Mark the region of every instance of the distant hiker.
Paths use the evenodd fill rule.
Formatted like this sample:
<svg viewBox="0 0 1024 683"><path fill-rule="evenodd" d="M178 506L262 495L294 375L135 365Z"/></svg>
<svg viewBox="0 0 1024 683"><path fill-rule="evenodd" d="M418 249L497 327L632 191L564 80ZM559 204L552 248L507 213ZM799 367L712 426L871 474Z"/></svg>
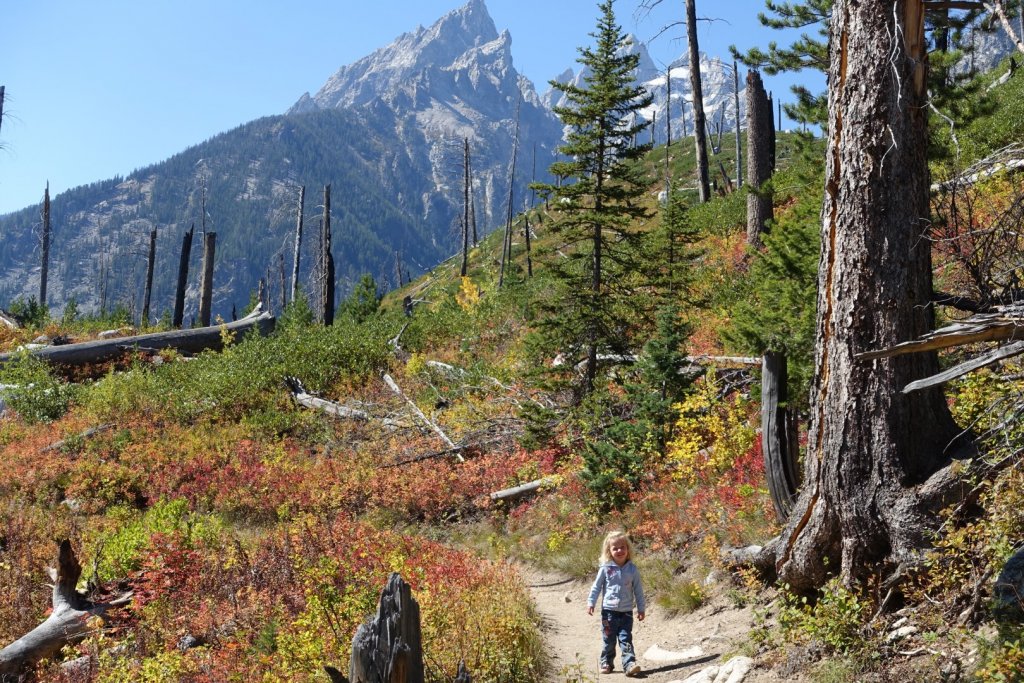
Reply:
<svg viewBox="0 0 1024 683"><path fill-rule="evenodd" d="M603 647L600 659L601 673L612 673L615 654L616 640L621 650L623 670L629 678L640 674L640 666L636 663L632 635L634 606L636 607L638 620L642 621L645 617L645 599L638 567L632 562L633 550L629 537L623 531L613 531L606 536L602 545L598 574L588 596L588 614L593 615L598 596L603 593L601 608Z"/></svg>

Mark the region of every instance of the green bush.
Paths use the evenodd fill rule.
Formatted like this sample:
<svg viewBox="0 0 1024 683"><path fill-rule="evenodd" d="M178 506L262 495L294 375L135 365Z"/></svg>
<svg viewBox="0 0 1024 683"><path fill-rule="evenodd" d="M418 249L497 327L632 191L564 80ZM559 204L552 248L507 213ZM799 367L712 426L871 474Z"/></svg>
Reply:
<svg viewBox="0 0 1024 683"><path fill-rule="evenodd" d="M18 354L0 368L0 384L10 385L2 390L2 398L28 423L48 422L57 419L65 414L76 393L75 387L59 380L51 371L46 363L25 351Z"/></svg>

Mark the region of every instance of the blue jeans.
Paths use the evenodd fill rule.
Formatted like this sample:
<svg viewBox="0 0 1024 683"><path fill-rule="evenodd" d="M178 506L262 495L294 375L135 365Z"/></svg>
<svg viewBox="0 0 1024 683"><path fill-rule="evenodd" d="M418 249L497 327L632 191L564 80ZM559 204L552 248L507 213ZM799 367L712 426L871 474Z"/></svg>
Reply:
<svg viewBox="0 0 1024 683"><path fill-rule="evenodd" d="M603 645L600 661L602 666L613 666L615 657L615 646L617 640L622 654L622 667L625 672L635 661L635 656L632 638L633 616L632 612L622 612L605 609L601 610Z"/></svg>

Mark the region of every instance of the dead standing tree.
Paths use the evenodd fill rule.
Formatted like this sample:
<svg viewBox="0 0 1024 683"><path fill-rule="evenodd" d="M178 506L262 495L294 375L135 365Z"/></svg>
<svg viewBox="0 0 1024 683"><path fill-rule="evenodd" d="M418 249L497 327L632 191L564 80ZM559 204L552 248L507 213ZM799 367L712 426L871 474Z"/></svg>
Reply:
<svg viewBox="0 0 1024 683"><path fill-rule="evenodd" d="M153 229L150 233L149 238L149 245L147 255L147 265L146 278L143 301L143 306L140 321L140 325L144 327L149 325L150 319L150 309L152 289L155 265L155 259L157 235L157 230Z"/></svg>
<svg viewBox="0 0 1024 683"><path fill-rule="evenodd" d="M47 181L44 196L42 214L41 251L41 261L39 291L39 304L45 310L47 306L47 291L51 229L51 208L49 186Z"/></svg>
<svg viewBox="0 0 1024 683"><path fill-rule="evenodd" d="M770 187L765 185L770 179L774 164L772 157L772 150L775 134L772 103L763 86L760 75L755 69L747 73L747 178L748 182L747 207L747 241L753 248L759 248L763 245L761 235L767 231L767 222L773 218L773 202Z"/></svg>
<svg viewBox="0 0 1024 683"><path fill-rule="evenodd" d="M330 205L331 185L324 185L323 214L321 224L320 249L318 267L319 286L318 319L323 325L332 325L334 318L334 304L335 288L334 284L335 270L331 243L332 239Z"/></svg>
<svg viewBox="0 0 1024 683"><path fill-rule="evenodd" d="M303 226L303 218L305 187L301 185L299 189L296 223L292 269L292 274L291 289L289 301L294 302L297 297L300 265L301 245Z"/></svg>
<svg viewBox="0 0 1024 683"><path fill-rule="evenodd" d="M194 222L189 230L184 233L182 243L182 247L180 255L178 274L173 311L172 326L176 328L181 328L183 323L184 309L184 305L189 267L192 241L194 233Z"/></svg>
<svg viewBox="0 0 1024 683"><path fill-rule="evenodd" d="M200 326L205 327L210 326L213 288L214 263L216 236L216 232L205 232L204 236L201 279L199 316Z"/></svg>
<svg viewBox="0 0 1024 683"><path fill-rule="evenodd" d="M700 68L700 57L697 37L695 0L686 0L686 18L689 64L692 98L694 113L694 135L696 151L699 196L701 204L710 200L709 170L706 134L706 120L703 102L702 83Z"/></svg>

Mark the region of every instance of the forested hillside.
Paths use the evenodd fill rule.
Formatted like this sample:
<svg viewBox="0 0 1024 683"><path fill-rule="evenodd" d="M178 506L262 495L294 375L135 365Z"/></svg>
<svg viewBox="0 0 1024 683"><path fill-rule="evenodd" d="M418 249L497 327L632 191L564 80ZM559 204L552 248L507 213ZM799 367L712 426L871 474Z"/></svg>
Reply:
<svg viewBox="0 0 1024 683"><path fill-rule="evenodd" d="M383 297L374 277L361 277L329 326L316 321L306 295L288 303L270 335L220 333L223 349L194 354L134 346L115 362L49 366L25 345L41 336L79 342L116 321L23 308L21 325L0 326L4 352L23 347L0 365L0 647L72 612L78 632L21 654L13 645L0 650L0 679L94 681L344 680L357 628L376 612L379 593L392 571L408 580L421 611L425 681L454 681L462 664L476 682L592 681L600 634L594 619L594 648L561 670L549 663L556 630L542 624L522 576L531 570L590 582L605 532L625 528L633 539L651 610L671 623L696 610L751 614L745 637L720 645L711 634L678 633L678 642L711 643L711 653L664 666L640 659L650 681L679 681L744 657L755 681L1019 681L1024 670L1020 558L1024 391L1021 368L1021 222L1024 218L1024 76L1008 59L986 74L953 76L958 15L923 15L928 3L903 0L892 8L844 0L808 2L797 16L773 13L782 24L824 19L820 40L795 45L830 70L829 93L809 93L794 110L822 135L777 132L751 125L739 134L745 185L734 186L735 146L710 150L719 190L700 202L698 156L689 138L652 148L636 111L648 105L611 0L597 4L594 42L580 51L592 80L565 85L558 113L568 133L551 175L568 181L535 184L536 205L487 237L456 235L456 255ZM275 140L285 136L324 148L295 116L252 123L268 165L289 166ZM338 209L343 235L384 214L402 236L411 221L398 202ZM372 166L386 142L346 139L350 156ZM83 577L46 589L42 572L59 558L65 579L78 561ZM367 265L390 243L366 234ZM171 161L193 168L206 154L196 149ZM368 183L354 168L333 186ZM767 70L769 57L752 52L742 56ZM155 207L164 193L156 182L147 190ZM933 72L920 71L927 45Z"/></svg>

